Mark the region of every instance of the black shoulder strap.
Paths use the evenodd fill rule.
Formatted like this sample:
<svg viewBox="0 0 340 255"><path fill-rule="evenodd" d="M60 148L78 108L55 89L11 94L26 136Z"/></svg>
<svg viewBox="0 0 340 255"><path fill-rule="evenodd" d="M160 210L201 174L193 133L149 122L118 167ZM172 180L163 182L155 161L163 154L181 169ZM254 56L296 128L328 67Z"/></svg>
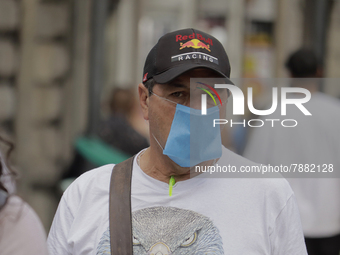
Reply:
<svg viewBox="0 0 340 255"><path fill-rule="evenodd" d="M109 207L109 219L111 254L114 255L133 255L132 228L131 205L131 183L132 171L134 156L118 164L113 168L111 176L110 188Z"/></svg>

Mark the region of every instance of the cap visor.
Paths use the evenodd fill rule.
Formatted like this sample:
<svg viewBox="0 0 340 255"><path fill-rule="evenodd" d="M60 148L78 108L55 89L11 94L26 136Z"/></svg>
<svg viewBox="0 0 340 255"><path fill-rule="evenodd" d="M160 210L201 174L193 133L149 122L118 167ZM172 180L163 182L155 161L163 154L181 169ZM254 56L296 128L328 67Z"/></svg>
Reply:
<svg viewBox="0 0 340 255"><path fill-rule="evenodd" d="M156 75L153 77L156 82L160 84L168 83L177 77L190 70L198 68L206 68L211 70L214 71L222 76L228 80L226 81L230 82L230 84L234 85L234 84L230 79L229 77L228 77L220 71L215 69L208 65L196 64L184 64L186 65L181 65L170 69L160 74Z"/></svg>

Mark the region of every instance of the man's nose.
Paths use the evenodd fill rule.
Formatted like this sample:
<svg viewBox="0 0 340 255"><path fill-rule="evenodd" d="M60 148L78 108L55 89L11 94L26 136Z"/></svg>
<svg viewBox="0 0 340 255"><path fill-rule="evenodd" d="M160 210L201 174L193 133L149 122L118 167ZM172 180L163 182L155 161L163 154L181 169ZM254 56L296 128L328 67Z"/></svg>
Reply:
<svg viewBox="0 0 340 255"><path fill-rule="evenodd" d="M196 109L199 109L200 110L202 106L202 102L201 97L196 96L194 97L190 97L189 102L189 103L188 107Z"/></svg>

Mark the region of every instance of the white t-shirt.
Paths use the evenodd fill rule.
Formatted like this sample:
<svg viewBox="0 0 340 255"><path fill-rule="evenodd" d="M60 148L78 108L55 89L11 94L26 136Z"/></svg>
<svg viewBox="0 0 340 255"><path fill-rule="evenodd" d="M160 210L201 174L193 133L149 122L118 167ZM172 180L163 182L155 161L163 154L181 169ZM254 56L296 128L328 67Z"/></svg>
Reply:
<svg viewBox="0 0 340 255"><path fill-rule="evenodd" d="M324 94L316 92L312 94L311 100L304 105L313 116L304 116L298 108L294 106L287 109L287 115L284 119L293 119L298 120L298 125L293 128L287 128L277 125L273 128L269 125L253 129L244 156L258 163L276 165L282 164L288 166L291 164L297 164L321 166L326 165L333 164L334 172L340 171L340 138L339 134L340 130L340 101ZM340 178L327 178L327 173L323 174L322 178L314 178L315 173L306 173L303 178L289 178L288 180L295 194L300 211L303 229L306 237L310 237L319 238L332 236L340 233ZM267 119L282 119L279 109Z"/></svg>
<svg viewBox="0 0 340 255"><path fill-rule="evenodd" d="M173 254L249 254L302 255L306 253L299 215L294 196L286 180L281 178L273 179L194 178L176 183L173 188L173 194L170 198L168 185L145 174L138 165L135 160L133 167L132 186L132 203L134 254L148 254L151 249L156 249ZM79 177L65 192L61 200L48 237L48 247L51 255L68 254L78 255L93 254L110 254L108 226L109 228L108 203L110 178L113 165L107 165L86 173ZM222 158L216 163L237 165L250 164L247 160L224 148Z"/></svg>

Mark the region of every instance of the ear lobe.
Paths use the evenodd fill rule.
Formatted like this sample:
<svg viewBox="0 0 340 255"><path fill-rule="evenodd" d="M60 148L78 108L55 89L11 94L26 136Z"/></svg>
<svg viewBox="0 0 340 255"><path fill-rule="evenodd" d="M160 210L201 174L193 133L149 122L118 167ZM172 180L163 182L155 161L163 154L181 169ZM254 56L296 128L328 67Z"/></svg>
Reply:
<svg viewBox="0 0 340 255"><path fill-rule="evenodd" d="M147 88L141 83L140 83L138 87L139 98L141 109L142 107L143 116L145 120L149 120L148 115L149 97L149 93Z"/></svg>

